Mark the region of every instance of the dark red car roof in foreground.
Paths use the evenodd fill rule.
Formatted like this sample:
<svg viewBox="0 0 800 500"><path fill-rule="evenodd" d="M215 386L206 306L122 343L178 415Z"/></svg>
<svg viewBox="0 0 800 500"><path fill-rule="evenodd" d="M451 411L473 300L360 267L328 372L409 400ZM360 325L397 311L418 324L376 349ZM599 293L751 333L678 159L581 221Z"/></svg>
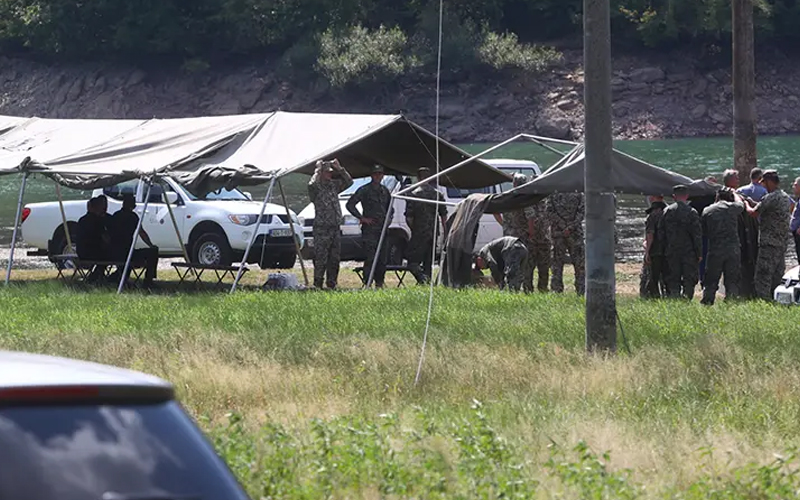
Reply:
<svg viewBox="0 0 800 500"><path fill-rule="evenodd" d="M63 358L18 352L0 351L0 391L45 388L70 388L91 387L100 389L107 394L116 390L139 389L145 392L150 391L164 395L173 393L172 385L160 378L134 371L93 363Z"/></svg>

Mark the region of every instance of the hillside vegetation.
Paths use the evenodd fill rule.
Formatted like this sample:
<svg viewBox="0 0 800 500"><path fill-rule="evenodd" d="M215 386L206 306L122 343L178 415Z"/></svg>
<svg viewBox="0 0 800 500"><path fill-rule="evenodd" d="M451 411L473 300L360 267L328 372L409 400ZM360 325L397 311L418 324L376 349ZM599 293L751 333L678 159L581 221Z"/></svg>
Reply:
<svg viewBox="0 0 800 500"><path fill-rule="evenodd" d="M287 79L323 78L335 86L389 80L410 72L429 72L436 64L435 50L438 30L438 2L427 0L229 0L83 0L0 0L0 51L76 59L169 60L191 72L202 72L218 61L239 57L267 57L278 60ZM551 41L580 35L582 0L453 0L445 2L444 59L447 72L539 71L560 58L558 52L545 46ZM690 43L712 57L726 50L730 27L730 2L726 0L611 0L615 42L633 48L671 48ZM792 0L756 0L758 40L763 43L794 44L800 35L795 28L800 20L800 4Z"/></svg>

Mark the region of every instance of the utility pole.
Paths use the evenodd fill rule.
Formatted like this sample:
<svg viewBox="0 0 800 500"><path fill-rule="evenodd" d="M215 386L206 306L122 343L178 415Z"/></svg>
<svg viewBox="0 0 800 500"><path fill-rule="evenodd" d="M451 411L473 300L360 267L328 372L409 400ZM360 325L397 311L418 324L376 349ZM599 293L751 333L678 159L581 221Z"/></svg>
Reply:
<svg viewBox="0 0 800 500"><path fill-rule="evenodd" d="M611 77L610 12L609 0L584 0L585 142L586 260L586 349L590 352L601 352L612 353L616 351L616 318L614 232L616 211L611 178L612 138L611 109Z"/></svg>
<svg viewBox="0 0 800 500"><path fill-rule="evenodd" d="M738 172L742 186L750 182L750 173L757 165L757 119L755 105L755 74L753 0L732 0L732 25L733 29L732 42L733 59L732 63L734 132L734 167Z"/></svg>

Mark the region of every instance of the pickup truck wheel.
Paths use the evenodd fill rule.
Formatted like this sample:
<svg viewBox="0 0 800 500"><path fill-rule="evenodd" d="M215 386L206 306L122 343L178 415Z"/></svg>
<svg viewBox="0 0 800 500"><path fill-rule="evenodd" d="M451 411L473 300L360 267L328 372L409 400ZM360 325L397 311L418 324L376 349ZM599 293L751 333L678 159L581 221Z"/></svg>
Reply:
<svg viewBox="0 0 800 500"><path fill-rule="evenodd" d="M70 233L71 240L74 248L70 249L66 238L63 231L60 231L51 244L51 252L55 255L65 255L71 252L75 252L76 241L77 235L71 232ZM66 261L61 261L56 264L59 269L74 269L74 262L71 260L64 260Z"/></svg>
<svg viewBox="0 0 800 500"><path fill-rule="evenodd" d="M232 251L226 237L217 233L206 233L199 236L192 247L192 261L203 265L209 265L230 266L232 263Z"/></svg>

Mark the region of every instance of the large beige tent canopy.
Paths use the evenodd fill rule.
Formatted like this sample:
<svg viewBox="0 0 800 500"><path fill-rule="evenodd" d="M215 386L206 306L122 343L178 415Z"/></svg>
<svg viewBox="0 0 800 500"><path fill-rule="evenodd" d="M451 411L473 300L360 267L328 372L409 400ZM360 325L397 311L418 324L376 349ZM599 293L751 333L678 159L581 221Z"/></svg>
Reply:
<svg viewBox="0 0 800 500"><path fill-rule="evenodd" d="M464 167L442 176L441 184L462 188L480 188L508 181L510 176L469 155L399 115L322 114L275 112L275 113L193 118L138 120L72 120L0 117L0 175L23 174L6 278L9 283L26 182L30 173L40 173L65 186L82 189L94 189L137 178L148 178L147 193L157 177L173 176L199 196L216 188L271 182L233 287L234 291L243 271L276 180L284 175L295 172L311 174L317 161L336 157L353 177L367 176L377 163L393 174L414 175L422 165L438 171L456 165ZM121 292L139 234L137 229L117 291ZM146 211L149 198L147 194L142 210ZM62 223L67 226L62 206ZM176 236L183 241L176 225Z"/></svg>
<svg viewBox="0 0 800 500"><path fill-rule="evenodd" d="M0 116L0 174L36 172L46 175L67 186L86 189L99 187L134 178L164 175L179 175L211 169L224 169L243 181L247 178L266 179L294 172L312 173L315 161L336 156L354 177L366 176L374 164L381 164L392 173L414 175L420 166L436 167L436 150L438 145L441 169L470 159L465 152L442 140L400 115L364 115L273 112L275 113L193 118L141 120L68 120L32 118L27 120ZM480 160L472 160L467 166L442 179L442 184L465 188L483 187L507 181L509 177Z"/></svg>

